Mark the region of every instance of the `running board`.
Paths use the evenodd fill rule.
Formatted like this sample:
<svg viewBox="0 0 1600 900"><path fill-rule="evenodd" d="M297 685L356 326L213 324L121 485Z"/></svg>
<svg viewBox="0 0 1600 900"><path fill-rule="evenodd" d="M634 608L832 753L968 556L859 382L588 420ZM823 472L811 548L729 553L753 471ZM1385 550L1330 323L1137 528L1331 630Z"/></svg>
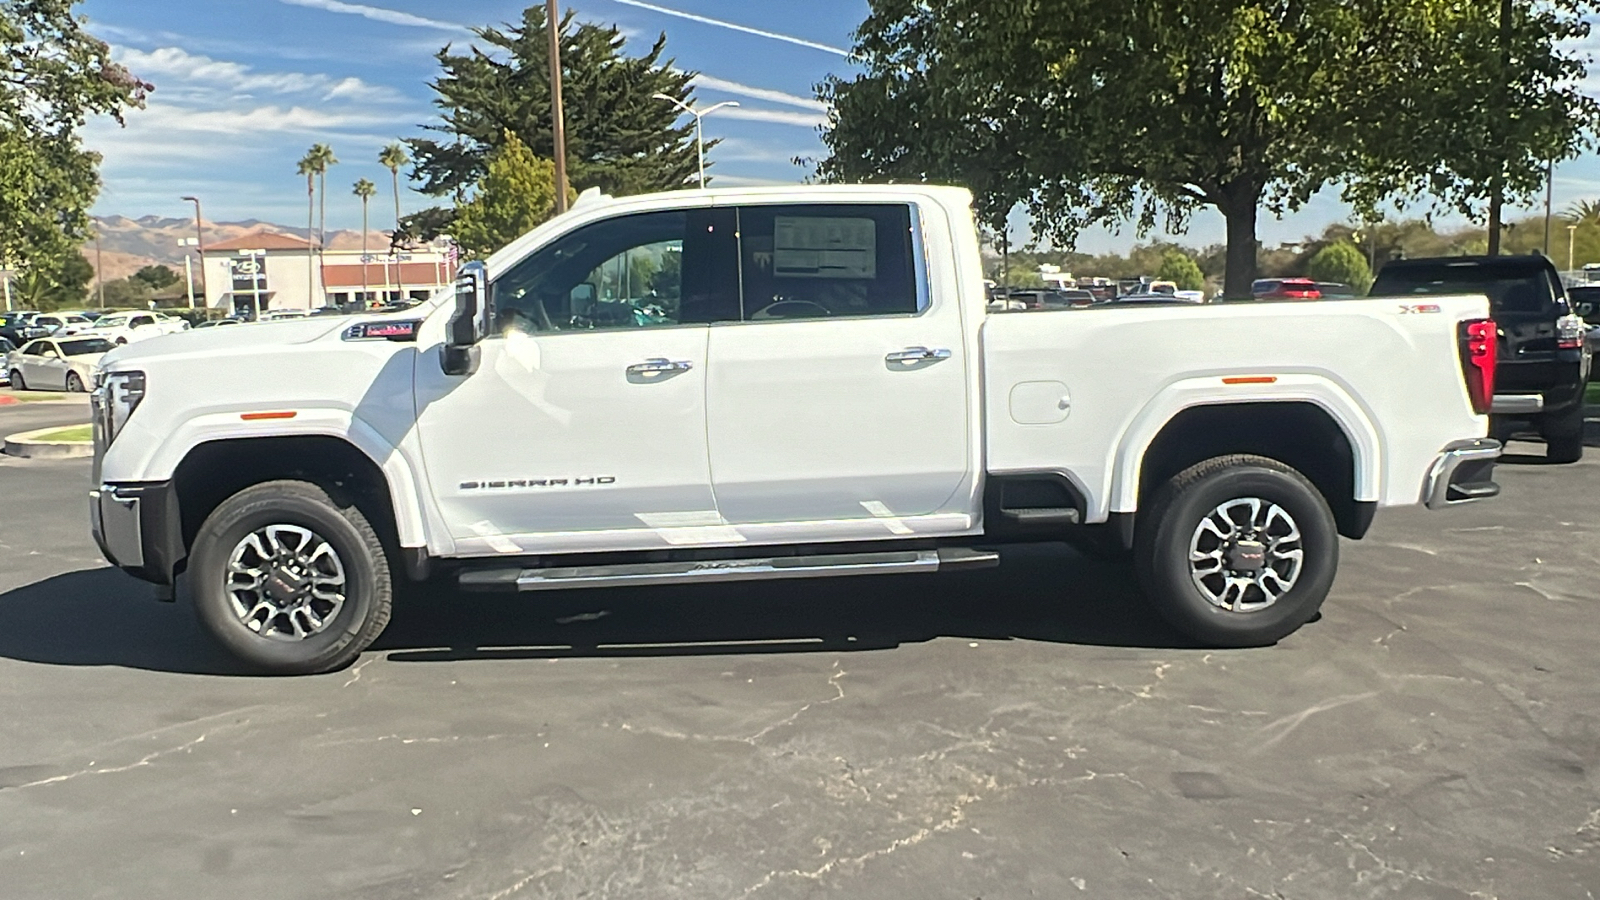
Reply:
<svg viewBox="0 0 1600 900"><path fill-rule="evenodd" d="M468 591L526 591L673 584L684 584L945 571L998 566L999 553L961 548L946 548L937 550L872 552L843 554L707 560L549 568L498 567L463 570L458 577L458 587Z"/></svg>

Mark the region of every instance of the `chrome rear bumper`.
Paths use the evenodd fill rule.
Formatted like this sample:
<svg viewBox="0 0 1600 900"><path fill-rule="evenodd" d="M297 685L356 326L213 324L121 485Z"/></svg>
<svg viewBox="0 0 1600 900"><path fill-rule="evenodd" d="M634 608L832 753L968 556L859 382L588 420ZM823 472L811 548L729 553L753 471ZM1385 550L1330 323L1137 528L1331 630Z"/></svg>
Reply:
<svg viewBox="0 0 1600 900"><path fill-rule="evenodd" d="M1487 437L1455 442L1445 447L1429 471L1424 486L1423 499L1428 509L1438 509L1453 505L1491 498L1498 495L1500 488L1492 479L1494 465L1502 451L1502 443Z"/></svg>

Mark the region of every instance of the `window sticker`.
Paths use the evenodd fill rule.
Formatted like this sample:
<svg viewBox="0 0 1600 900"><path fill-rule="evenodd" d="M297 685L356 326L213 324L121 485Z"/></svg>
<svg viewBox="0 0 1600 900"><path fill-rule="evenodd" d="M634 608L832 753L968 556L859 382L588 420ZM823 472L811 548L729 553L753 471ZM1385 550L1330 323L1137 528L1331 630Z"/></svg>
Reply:
<svg viewBox="0 0 1600 900"><path fill-rule="evenodd" d="M790 278L846 279L874 279L876 275L875 220L861 218L776 216L774 220L774 276Z"/></svg>

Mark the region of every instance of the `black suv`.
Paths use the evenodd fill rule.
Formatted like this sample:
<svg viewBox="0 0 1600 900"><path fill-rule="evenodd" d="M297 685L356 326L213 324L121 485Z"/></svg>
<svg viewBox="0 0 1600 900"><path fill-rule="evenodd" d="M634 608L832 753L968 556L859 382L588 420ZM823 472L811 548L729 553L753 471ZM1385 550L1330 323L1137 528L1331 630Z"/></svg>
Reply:
<svg viewBox="0 0 1600 900"><path fill-rule="evenodd" d="M49 330L32 325L32 318L40 314L32 311L0 312L0 336L19 346L35 338L47 335Z"/></svg>
<svg viewBox="0 0 1600 900"><path fill-rule="evenodd" d="M1574 462L1582 457L1584 446L1584 395L1592 364L1582 319L1575 315L1558 273L1547 257L1536 256L1462 257L1396 260L1384 265L1372 287L1371 296L1486 294L1498 332L1497 366L1490 432L1504 440L1521 423L1530 423L1547 442L1547 458L1553 462Z"/></svg>

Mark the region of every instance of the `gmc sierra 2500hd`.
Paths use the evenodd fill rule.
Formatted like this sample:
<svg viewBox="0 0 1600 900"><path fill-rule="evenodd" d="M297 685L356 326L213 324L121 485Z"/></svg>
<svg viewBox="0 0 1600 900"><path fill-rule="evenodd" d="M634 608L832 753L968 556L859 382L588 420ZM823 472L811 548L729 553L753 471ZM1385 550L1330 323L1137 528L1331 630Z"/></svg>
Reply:
<svg viewBox="0 0 1600 900"><path fill-rule="evenodd" d="M1125 551L1149 599L1171 623L1208 645L1266 645L1314 616L1334 580L1340 536L1361 537L1379 506L1446 506L1493 496L1498 443L1486 438L1495 367L1494 328L1484 296L1069 309L989 316L969 194L949 187L806 187L679 192L614 200L589 193L573 209L462 272L455 289L401 314L309 319L156 338L108 353L96 378L93 532L110 562L166 589L183 572L204 627L237 656L268 672L320 672L350 663L385 627L397 579L452 578L462 589L507 591L914 572L993 565L1004 542L1090 538Z"/></svg>

